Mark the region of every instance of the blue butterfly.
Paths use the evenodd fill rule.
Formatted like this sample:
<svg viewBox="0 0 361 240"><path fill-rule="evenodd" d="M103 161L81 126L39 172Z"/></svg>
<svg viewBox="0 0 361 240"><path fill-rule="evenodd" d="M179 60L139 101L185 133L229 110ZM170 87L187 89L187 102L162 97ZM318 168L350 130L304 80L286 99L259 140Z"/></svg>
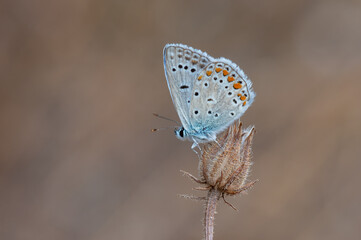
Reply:
<svg viewBox="0 0 361 240"><path fill-rule="evenodd" d="M224 58L215 59L204 52L182 44L167 44L164 48L163 54L165 74L173 103L181 121L183 127L176 128L175 133L176 137L182 140L189 140L193 141L192 149L200 143L212 141L216 141L216 136L223 131L242 116L254 100L255 94L252 88L252 83L241 69L235 64L229 60Z"/></svg>

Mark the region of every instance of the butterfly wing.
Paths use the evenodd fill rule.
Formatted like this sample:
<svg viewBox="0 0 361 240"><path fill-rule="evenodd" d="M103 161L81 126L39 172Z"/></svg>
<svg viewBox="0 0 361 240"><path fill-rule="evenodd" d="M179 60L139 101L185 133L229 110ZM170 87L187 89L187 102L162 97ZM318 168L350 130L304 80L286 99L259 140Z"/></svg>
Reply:
<svg viewBox="0 0 361 240"><path fill-rule="evenodd" d="M200 71L192 90L191 104L189 108L189 119L191 119L191 124L198 135L202 136L208 140L214 140L215 136L229 126L236 120L240 118L252 103L255 97L251 82L240 68L229 60L224 58L220 58L213 61Z"/></svg>
<svg viewBox="0 0 361 240"><path fill-rule="evenodd" d="M204 67L210 63L214 59L210 57L205 53L182 44L167 44L164 48L163 54L164 62L164 68L166 77L172 100L183 126L188 131L192 130L189 115L189 110L193 88L196 78Z"/></svg>

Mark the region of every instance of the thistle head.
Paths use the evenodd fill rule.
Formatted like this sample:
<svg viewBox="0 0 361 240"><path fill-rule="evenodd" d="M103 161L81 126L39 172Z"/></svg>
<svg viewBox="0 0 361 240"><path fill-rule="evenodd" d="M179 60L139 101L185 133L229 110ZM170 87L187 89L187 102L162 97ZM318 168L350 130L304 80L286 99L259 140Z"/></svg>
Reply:
<svg viewBox="0 0 361 240"><path fill-rule="evenodd" d="M228 128L223 134L219 136L217 142L211 142L202 145L202 152L199 167L199 173L202 181L211 187L217 190L223 194L234 195L242 192L253 186L256 181L247 183L247 178L250 172L251 160L251 147L255 129L253 126L246 129L242 129L242 123L238 121Z"/></svg>

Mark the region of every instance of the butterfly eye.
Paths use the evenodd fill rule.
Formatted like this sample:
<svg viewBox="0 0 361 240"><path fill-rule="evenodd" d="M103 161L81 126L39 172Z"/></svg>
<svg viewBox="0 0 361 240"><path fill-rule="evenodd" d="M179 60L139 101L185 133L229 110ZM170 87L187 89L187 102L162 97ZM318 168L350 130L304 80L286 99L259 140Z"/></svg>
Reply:
<svg viewBox="0 0 361 240"><path fill-rule="evenodd" d="M174 72L177 70L174 68L171 70Z"/></svg>
<svg viewBox="0 0 361 240"><path fill-rule="evenodd" d="M208 114L211 114L213 112L211 111L209 109Z"/></svg>
<svg viewBox="0 0 361 240"><path fill-rule="evenodd" d="M195 110L194 113L195 114L197 115L199 112L198 110Z"/></svg>
<svg viewBox="0 0 361 240"><path fill-rule="evenodd" d="M180 65L177 66L181 69L182 67L181 63Z"/></svg>
<svg viewBox="0 0 361 240"><path fill-rule="evenodd" d="M196 71L196 69L192 68L191 71L192 73Z"/></svg>
<svg viewBox="0 0 361 240"><path fill-rule="evenodd" d="M195 92L194 95L197 96L200 94L197 92Z"/></svg>
<svg viewBox="0 0 361 240"><path fill-rule="evenodd" d="M185 66L184 69L187 70L188 68L188 66Z"/></svg>
<svg viewBox="0 0 361 240"><path fill-rule="evenodd" d="M230 112L230 115L233 116L236 114L234 112Z"/></svg>

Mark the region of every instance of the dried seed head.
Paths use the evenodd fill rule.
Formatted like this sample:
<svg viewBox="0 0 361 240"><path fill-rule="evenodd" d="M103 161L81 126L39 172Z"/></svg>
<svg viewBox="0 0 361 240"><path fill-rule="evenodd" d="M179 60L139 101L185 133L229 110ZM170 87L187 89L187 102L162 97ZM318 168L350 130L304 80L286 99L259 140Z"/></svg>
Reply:
<svg viewBox="0 0 361 240"><path fill-rule="evenodd" d="M213 239L214 221L217 203L220 197L230 206L235 209L232 205L225 200L224 195L235 195L247 190L253 186L256 181L246 183L251 164L251 145L255 131L254 127L249 127L243 131L241 121L237 121L218 137L218 141L203 144L201 147L201 153L199 164L199 170L200 180L188 173L183 171L182 172L191 179L200 184L205 184L205 187L195 188L198 190L204 190L208 191L207 197L182 196L192 199L206 201L205 209L204 228L205 239L209 240Z"/></svg>
<svg viewBox="0 0 361 240"><path fill-rule="evenodd" d="M231 126L218 138L217 142L212 142L202 145L202 153L199 165L199 169L201 180L224 194L233 195L237 194L251 187L255 182L246 183L251 164L251 147L252 141L255 131L254 127L250 127L244 130L242 128L242 122L237 122Z"/></svg>

